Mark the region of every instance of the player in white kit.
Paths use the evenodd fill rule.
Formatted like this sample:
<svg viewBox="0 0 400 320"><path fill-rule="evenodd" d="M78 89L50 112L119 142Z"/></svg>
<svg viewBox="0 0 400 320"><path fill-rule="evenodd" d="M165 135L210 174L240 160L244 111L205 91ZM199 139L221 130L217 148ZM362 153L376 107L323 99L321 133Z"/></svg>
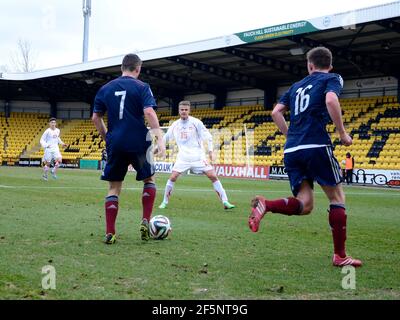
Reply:
<svg viewBox="0 0 400 320"><path fill-rule="evenodd" d="M54 166L51 171L53 178L57 180L56 172L62 161L62 157L58 145L60 144L64 147L68 146L60 139L60 130L56 126L56 119L52 117L49 121L49 127L43 134L40 140L40 144L44 149L44 155L42 160L43 166L43 179L47 181L48 177L48 171L50 167L51 162L54 161Z"/></svg>
<svg viewBox="0 0 400 320"><path fill-rule="evenodd" d="M184 172L189 169L195 173L204 173L211 181L215 190L223 204L225 209L233 209L235 206L229 203L227 195L212 166L207 160L203 149L202 142L207 140L208 144L208 153L211 161L214 160L212 137L202 121L189 115L190 111L190 101L181 101L179 104L179 112L180 118L172 124L163 138L165 143L169 140L175 140L179 150L176 161L172 170L172 173L166 185L163 202L159 206L160 210L166 208L173 190L174 184L182 172Z"/></svg>

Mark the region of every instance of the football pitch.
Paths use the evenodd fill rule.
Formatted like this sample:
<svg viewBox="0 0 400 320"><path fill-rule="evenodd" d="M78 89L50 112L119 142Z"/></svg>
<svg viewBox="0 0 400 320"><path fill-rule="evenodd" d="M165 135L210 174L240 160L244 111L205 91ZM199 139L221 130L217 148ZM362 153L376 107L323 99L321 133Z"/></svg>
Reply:
<svg viewBox="0 0 400 320"><path fill-rule="evenodd" d="M328 204L320 188L316 186L316 198L313 214L302 217L290 217L272 214L265 217L258 233L252 233L247 226L250 199L257 194L275 198L289 195L289 184L285 181L248 181L236 179L221 179L231 202L238 206L233 210L225 211L206 177L187 175L177 181L168 209L158 209L168 175L157 174L158 190L154 214L163 214L170 218L173 230L168 240L140 241L139 226L141 219L141 197L142 183L136 181L132 172L126 178L120 200L120 208L117 223L117 241L115 245L106 245L102 242L105 230L104 205L107 183L99 180L99 171L73 170L59 169L59 180L42 181L40 168L0 167L0 299L251 299L400 299L400 190L356 187L346 187L348 222L347 250L350 255L363 260L364 266L356 270L352 279L355 289L344 289L342 285L347 274L331 265L332 242L327 213ZM55 268L55 289L42 289L43 276L42 268L49 265Z"/></svg>

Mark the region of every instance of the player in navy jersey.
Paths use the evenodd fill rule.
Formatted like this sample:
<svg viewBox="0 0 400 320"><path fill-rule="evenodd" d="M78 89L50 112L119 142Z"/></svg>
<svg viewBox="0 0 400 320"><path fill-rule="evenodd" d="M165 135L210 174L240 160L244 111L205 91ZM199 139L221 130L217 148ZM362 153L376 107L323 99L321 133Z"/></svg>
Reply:
<svg viewBox="0 0 400 320"><path fill-rule="evenodd" d="M294 196L275 200L268 200L261 196L257 196L251 201L252 211L248 221L250 229L254 232L258 231L260 222L264 215L269 212L290 215L308 215L313 209L313 183L317 180L330 202L329 215L329 222L332 232L334 246L333 265L338 266L351 265L355 267L361 266L362 262L347 255L345 250L346 226L345 196L341 184L340 167L333 153L330 137L326 130L326 126L330 119L335 125L342 144L348 146L352 144L352 140L345 130L342 120L339 98L343 85L343 81L340 75L330 72L332 68L332 55L329 49L322 47L317 47L307 52L307 64L309 75L293 85L281 98L275 107L272 113L273 120L287 139L284 149L284 164L289 177L291 189ZM290 109L290 124L288 128L283 114Z"/></svg>
<svg viewBox="0 0 400 320"><path fill-rule="evenodd" d="M142 240L149 240L149 224L156 194L156 187L154 177L154 169L151 158L151 148L152 140L144 121L145 116L157 141L157 153L162 157L165 153L165 148L157 116L154 110L156 103L149 85L137 79L141 70L142 61L136 54L128 54L123 59L121 68L122 76L106 84L100 89L95 97L93 115L92 119L102 138L106 141L107 163L100 179L109 181L109 190L105 202L106 229L105 244L112 244L116 241L115 223L118 212L118 198L120 194L123 181L129 165L133 166L137 172L136 180L144 182L142 197L143 216L140 228ZM108 116L108 128L106 129L102 116L107 112Z"/></svg>

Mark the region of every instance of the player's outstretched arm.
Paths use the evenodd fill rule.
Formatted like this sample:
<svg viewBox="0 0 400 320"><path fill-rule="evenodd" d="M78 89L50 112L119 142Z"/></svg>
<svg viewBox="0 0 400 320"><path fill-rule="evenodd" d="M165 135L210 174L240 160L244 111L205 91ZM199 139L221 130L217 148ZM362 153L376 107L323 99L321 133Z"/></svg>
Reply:
<svg viewBox="0 0 400 320"><path fill-rule="evenodd" d="M105 124L103 120L103 115L99 113L95 112L94 111L92 118L92 120L97 130L102 137L105 142L106 140L106 136L107 130Z"/></svg>
<svg viewBox="0 0 400 320"><path fill-rule="evenodd" d="M284 117L284 113L288 110L288 107L280 103L278 103L273 110L271 115L272 115L273 120L278 127L281 132L287 137L288 127Z"/></svg>
<svg viewBox="0 0 400 320"><path fill-rule="evenodd" d="M47 149L48 145L45 140L46 139L47 129L42 135L40 141L41 146L45 149L46 147Z"/></svg>
<svg viewBox="0 0 400 320"><path fill-rule="evenodd" d="M163 136L163 141L166 146L169 141L174 139L173 134L172 135L174 125L171 125L167 130L167 131Z"/></svg>
<svg viewBox="0 0 400 320"><path fill-rule="evenodd" d="M153 134L155 135L157 143L157 153L156 155L161 157L165 157L166 151L165 142L164 144L163 136L162 132L160 128L158 119L157 115L152 107L149 107L144 109L144 114L148 123L149 123L151 129Z"/></svg>
<svg viewBox="0 0 400 320"><path fill-rule="evenodd" d="M215 154L213 150L211 150L208 152L209 156L210 162L213 164L215 160L216 159Z"/></svg>
<svg viewBox="0 0 400 320"><path fill-rule="evenodd" d="M212 162L215 160L215 156L213 150L214 150L213 141L213 137L208 129L207 129L202 121L199 121L197 125L198 125L198 130L200 137L201 140L207 142L208 152L211 163Z"/></svg>
<svg viewBox="0 0 400 320"><path fill-rule="evenodd" d="M340 103L338 97L335 92L328 92L326 95L326 104L328 112L332 120L335 125L343 145L348 146L352 144L352 140L351 138L347 133L345 129L343 124Z"/></svg>
<svg viewBox="0 0 400 320"><path fill-rule="evenodd" d="M63 148L67 147L68 145L63 142L59 136L58 138L58 143L62 145Z"/></svg>

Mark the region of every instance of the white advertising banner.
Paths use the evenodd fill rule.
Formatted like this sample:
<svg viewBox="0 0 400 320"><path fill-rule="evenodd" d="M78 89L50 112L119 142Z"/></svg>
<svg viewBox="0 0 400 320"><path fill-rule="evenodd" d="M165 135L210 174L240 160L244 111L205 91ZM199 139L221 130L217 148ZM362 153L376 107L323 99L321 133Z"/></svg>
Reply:
<svg viewBox="0 0 400 320"><path fill-rule="evenodd" d="M355 169L353 172L353 177L352 182L358 184L366 185L389 186L400 186L400 170L384 170L362 169Z"/></svg>
<svg viewBox="0 0 400 320"><path fill-rule="evenodd" d="M167 173L171 173L174 163L166 162L155 162L154 164L155 168L155 172Z"/></svg>
<svg viewBox="0 0 400 320"><path fill-rule="evenodd" d="M172 172L172 168L174 164L175 163L165 162L154 162L155 172L162 173L170 173ZM130 172L135 172L135 171L132 165L129 165L128 170Z"/></svg>
<svg viewBox="0 0 400 320"><path fill-rule="evenodd" d="M235 178L248 179L265 180L269 180L269 166L248 166L250 167L245 166L225 165L213 165L216 172L217 176L224 177Z"/></svg>
<svg viewBox="0 0 400 320"><path fill-rule="evenodd" d="M269 173L270 178L284 179L288 179L288 176L284 166L271 166L270 169L270 175Z"/></svg>
<svg viewBox="0 0 400 320"><path fill-rule="evenodd" d="M224 165L213 165L216 172L217 176L224 177L234 178L249 179L264 180L268 180L269 176L269 166L252 166L248 167L246 166ZM155 162L155 171L161 173L171 173L174 163L166 162Z"/></svg>
<svg viewBox="0 0 400 320"><path fill-rule="evenodd" d="M289 178L283 166L258 166L248 167L244 166L224 165L213 165L217 175L223 177L227 177L247 179L267 180L271 178L285 179ZM400 187L400 170L383 170L361 169L354 169L352 182L353 184L383 186L393 186ZM166 162L155 162L155 171L163 173L171 173L174 163Z"/></svg>
<svg viewBox="0 0 400 320"><path fill-rule="evenodd" d="M361 169L354 169L352 183L355 184L365 185L386 186L395 186L400 187L400 170L383 170ZM284 167L282 166L270 166L270 172L269 177L272 179L287 179L288 176Z"/></svg>

